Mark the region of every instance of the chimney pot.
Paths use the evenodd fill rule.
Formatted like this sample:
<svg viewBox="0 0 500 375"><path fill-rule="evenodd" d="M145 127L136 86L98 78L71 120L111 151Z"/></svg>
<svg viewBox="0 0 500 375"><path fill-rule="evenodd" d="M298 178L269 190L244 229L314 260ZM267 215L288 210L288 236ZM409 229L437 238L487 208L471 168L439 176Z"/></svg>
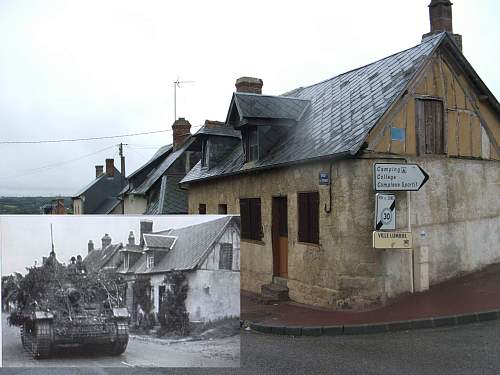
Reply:
<svg viewBox="0 0 500 375"><path fill-rule="evenodd" d="M251 77L241 77L236 80L235 86L237 92L245 92L249 93L262 94L262 89L263 83L262 79Z"/></svg>
<svg viewBox="0 0 500 375"><path fill-rule="evenodd" d="M88 245L88 253L92 252L94 249L94 244L92 240L89 240Z"/></svg>
<svg viewBox="0 0 500 375"><path fill-rule="evenodd" d="M185 141L191 136L190 127L191 129L191 124L185 118L181 117L176 120L172 126L173 134L173 150L175 151L180 148Z"/></svg>
<svg viewBox="0 0 500 375"><path fill-rule="evenodd" d="M147 220L142 220L140 223L140 246L143 247L144 247L144 239L143 235L145 234L152 233L153 229L153 221Z"/></svg>
<svg viewBox="0 0 500 375"><path fill-rule="evenodd" d="M135 237L133 231L130 231L128 239L128 244L132 246L136 245L135 244Z"/></svg>
<svg viewBox="0 0 500 375"><path fill-rule="evenodd" d="M96 172L96 178L97 178L104 174L103 169L103 165L97 165L95 166Z"/></svg>
<svg viewBox="0 0 500 375"><path fill-rule="evenodd" d="M106 159L106 175L109 177L114 177L114 159Z"/></svg>
<svg viewBox="0 0 500 375"><path fill-rule="evenodd" d="M103 250L108 246L111 244L112 240L110 236L106 233L102 238L101 240L102 242L102 250Z"/></svg>

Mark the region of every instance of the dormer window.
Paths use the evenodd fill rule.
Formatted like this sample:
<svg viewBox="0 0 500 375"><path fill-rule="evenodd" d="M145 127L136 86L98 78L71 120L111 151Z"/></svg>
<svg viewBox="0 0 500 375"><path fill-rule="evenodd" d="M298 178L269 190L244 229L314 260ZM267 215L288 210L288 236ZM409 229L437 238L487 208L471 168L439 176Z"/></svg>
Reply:
<svg viewBox="0 0 500 375"><path fill-rule="evenodd" d="M256 128L247 132L244 136L244 146L245 158L245 162L255 161L259 159L259 155L258 132Z"/></svg>
<svg viewBox="0 0 500 375"><path fill-rule="evenodd" d="M208 139L203 139L202 143L202 147L201 166L204 167L208 167L209 153L209 144Z"/></svg>
<svg viewBox="0 0 500 375"><path fill-rule="evenodd" d="M152 269L154 266L154 255L147 255L147 267L148 269Z"/></svg>
<svg viewBox="0 0 500 375"><path fill-rule="evenodd" d="M129 267L130 260L129 259L130 255L128 254L124 254L124 269L128 269Z"/></svg>

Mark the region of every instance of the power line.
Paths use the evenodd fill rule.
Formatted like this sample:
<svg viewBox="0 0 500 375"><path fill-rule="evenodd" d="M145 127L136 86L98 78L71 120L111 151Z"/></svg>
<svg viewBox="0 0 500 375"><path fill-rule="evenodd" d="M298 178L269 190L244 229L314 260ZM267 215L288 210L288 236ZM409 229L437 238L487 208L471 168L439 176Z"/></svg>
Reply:
<svg viewBox="0 0 500 375"><path fill-rule="evenodd" d="M135 133L108 136L96 137L81 138L71 139L45 140L25 141L0 141L0 144L31 144L52 143L73 142L84 141L88 141L117 138L138 136L145 135L154 134L173 131L171 129L167 129L165 130L151 131L147 132ZM199 128L202 126L192 126L192 128Z"/></svg>
<svg viewBox="0 0 500 375"><path fill-rule="evenodd" d="M25 173L16 175L6 176L0 176L0 179L6 179L22 177L29 175L35 174L41 172L61 166L72 162L77 161L96 154L100 153L116 146L117 145L112 145L107 147L91 153L75 158L65 161L53 164L51 164L36 168L24 170Z"/></svg>

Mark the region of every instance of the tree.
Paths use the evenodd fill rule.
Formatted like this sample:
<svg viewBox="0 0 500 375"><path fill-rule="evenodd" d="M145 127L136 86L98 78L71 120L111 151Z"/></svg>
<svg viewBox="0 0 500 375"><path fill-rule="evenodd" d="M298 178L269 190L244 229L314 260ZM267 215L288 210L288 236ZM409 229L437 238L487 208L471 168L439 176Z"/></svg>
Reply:
<svg viewBox="0 0 500 375"><path fill-rule="evenodd" d="M183 336L188 335L190 331L189 318L185 303L189 287L184 273L180 271L171 271L164 277L164 282L167 286L166 292L160 306L159 319L161 325L164 332L177 334Z"/></svg>

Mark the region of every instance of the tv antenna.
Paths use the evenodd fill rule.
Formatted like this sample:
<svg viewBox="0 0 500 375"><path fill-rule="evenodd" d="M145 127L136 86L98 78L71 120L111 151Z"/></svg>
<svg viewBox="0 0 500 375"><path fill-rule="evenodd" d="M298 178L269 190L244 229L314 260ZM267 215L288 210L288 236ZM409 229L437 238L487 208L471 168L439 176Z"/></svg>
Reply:
<svg viewBox="0 0 500 375"><path fill-rule="evenodd" d="M173 82L174 88L174 121L178 120L177 119L176 110L176 89L179 88L180 88L180 84L190 83L194 83L196 81L179 81L179 76L175 82Z"/></svg>

